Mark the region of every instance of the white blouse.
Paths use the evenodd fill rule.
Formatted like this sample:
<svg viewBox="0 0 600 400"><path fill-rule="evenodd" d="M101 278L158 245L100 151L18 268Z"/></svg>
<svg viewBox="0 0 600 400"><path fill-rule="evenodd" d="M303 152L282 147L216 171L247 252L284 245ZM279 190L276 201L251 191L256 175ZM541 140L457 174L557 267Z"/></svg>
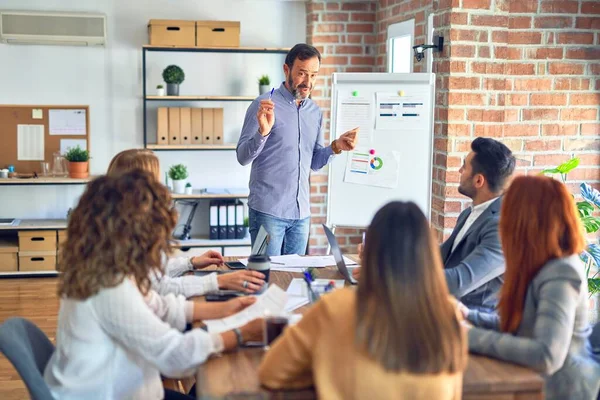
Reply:
<svg viewBox="0 0 600 400"><path fill-rule="evenodd" d="M188 298L196 296L201 296L207 293L219 290L216 273L201 277L192 275L186 276L180 276L181 274L194 269L188 257L175 257L164 260L164 264L165 273L161 275L153 273L150 274L152 289L162 295L171 293L176 295L180 294Z"/></svg>
<svg viewBox="0 0 600 400"><path fill-rule="evenodd" d="M222 341L219 335L212 335L198 328L184 333L180 332L192 318L193 303L187 302L183 296L161 296L151 291L145 299L132 281L126 279L114 288L103 289L95 295L85 300L61 299L58 321L56 350L46 366L44 377L55 399L162 399L164 395L160 374L170 377L188 376L213 353L222 351Z"/></svg>

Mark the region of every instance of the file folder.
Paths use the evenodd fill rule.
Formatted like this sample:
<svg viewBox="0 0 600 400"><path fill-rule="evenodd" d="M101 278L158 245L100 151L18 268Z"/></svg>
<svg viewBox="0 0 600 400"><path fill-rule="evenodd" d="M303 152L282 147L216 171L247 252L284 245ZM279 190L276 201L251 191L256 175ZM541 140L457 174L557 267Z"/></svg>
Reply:
<svg viewBox="0 0 600 400"><path fill-rule="evenodd" d="M169 144L172 145L181 144L180 135L180 108L168 108L169 120Z"/></svg>
<svg viewBox="0 0 600 400"><path fill-rule="evenodd" d="M215 108L213 114L213 144L223 144L223 129L224 131L223 122L223 108Z"/></svg>
<svg viewBox="0 0 600 400"><path fill-rule="evenodd" d="M202 144L203 129L202 124L202 108L191 108L191 144Z"/></svg>
<svg viewBox="0 0 600 400"><path fill-rule="evenodd" d="M213 132L214 128L213 121L213 108L203 108L202 111L202 124L203 128L202 129L203 135L202 144L213 144Z"/></svg>
<svg viewBox="0 0 600 400"><path fill-rule="evenodd" d="M238 239L243 239L245 235L244 218L245 217L244 212L244 205L241 201L237 200L236 203L235 207L236 211L236 233L235 238Z"/></svg>
<svg viewBox="0 0 600 400"><path fill-rule="evenodd" d="M215 240L219 238L219 210L218 205L216 201L210 201L209 218L209 240Z"/></svg>
<svg viewBox="0 0 600 400"><path fill-rule="evenodd" d="M218 239L227 239L227 205L224 203L220 203L219 206L219 232Z"/></svg>
<svg viewBox="0 0 600 400"><path fill-rule="evenodd" d="M166 107L160 107L157 111L157 144L161 144L164 145L168 144L169 129L168 110Z"/></svg>
<svg viewBox="0 0 600 400"><path fill-rule="evenodd" d="M236 237L236 206L234 202L229 202L227 205L227 213L228 217L227 228L227 239L235 239Z"/></svg>
<svg viewBox="0 0 600 400"><path fill-rule="evenodd" d="M182 145L191 144L191 111L190 107L180 108L180 140Z"/></svg>

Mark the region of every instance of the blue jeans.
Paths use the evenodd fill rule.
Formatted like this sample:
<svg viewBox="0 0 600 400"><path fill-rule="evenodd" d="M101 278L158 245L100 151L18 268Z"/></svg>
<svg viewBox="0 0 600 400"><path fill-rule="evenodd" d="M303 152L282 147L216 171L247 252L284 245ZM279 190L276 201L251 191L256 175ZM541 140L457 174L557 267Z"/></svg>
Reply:
<svg viewBox="0 0 600 400"><path fill-rule="evenodd" d="M266 254L270 256L293 254L304 255L307 247L310 224L310 217L298 220L290 219L281 219L249 208L249 231L253 245L261 225L263 226L268 233L270 238Z"/></svg>

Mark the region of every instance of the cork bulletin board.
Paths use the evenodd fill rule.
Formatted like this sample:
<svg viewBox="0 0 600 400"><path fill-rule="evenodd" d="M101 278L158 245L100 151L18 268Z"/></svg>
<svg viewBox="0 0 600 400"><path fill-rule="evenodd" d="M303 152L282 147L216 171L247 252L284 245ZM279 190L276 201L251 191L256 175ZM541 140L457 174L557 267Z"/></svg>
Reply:
<svg viewBox="0 0 600 400"><path fill-rule="evenodd" d="M45 161L52 164L54 152L61 151L61 141L64 148L67 143L85 143L86 148L90 151L89 142L90 129L89 118L89 106L85 105L0 105L0 168L5 168L9 165L15 165L15 172L22 174L41 173L41 162ZM38 155L44 159L26 160L19 160L19 136L21 131L33 126L40 135L43 128L43 151ZM80 120L78 126L70 126L67 118L58 118L72 114L77 114ZM50 112L54 113L52 120L53 125L51 133L51 121Z"/></svg>

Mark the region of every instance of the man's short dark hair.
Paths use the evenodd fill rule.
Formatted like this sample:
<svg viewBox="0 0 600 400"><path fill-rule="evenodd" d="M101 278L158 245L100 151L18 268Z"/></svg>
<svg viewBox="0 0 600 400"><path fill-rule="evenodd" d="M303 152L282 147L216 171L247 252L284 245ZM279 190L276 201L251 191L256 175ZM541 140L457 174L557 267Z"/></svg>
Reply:
<svg viewBox="0 0 600 400"><path fill-rule="evenodd" d="M501 142L488 138L479 137L474 140L471 145L471 149L475 154L471 161L472 171L473 175L479 173L484 176L488 184L490 191L497 193L503 189L507 178L511 176L514 170L516 162L515 158L509 148Z"/></svg>
<svg viewBox="0 0 600 400"><path fill-rule="evenodd" d="M304 43L300 43L295 45L287 54L285 61L285 63L291 70L293 66L295 60L298 59L302 61L316 57L317 57L321 64L321 55L319 51L313 46Z"/></svg>

